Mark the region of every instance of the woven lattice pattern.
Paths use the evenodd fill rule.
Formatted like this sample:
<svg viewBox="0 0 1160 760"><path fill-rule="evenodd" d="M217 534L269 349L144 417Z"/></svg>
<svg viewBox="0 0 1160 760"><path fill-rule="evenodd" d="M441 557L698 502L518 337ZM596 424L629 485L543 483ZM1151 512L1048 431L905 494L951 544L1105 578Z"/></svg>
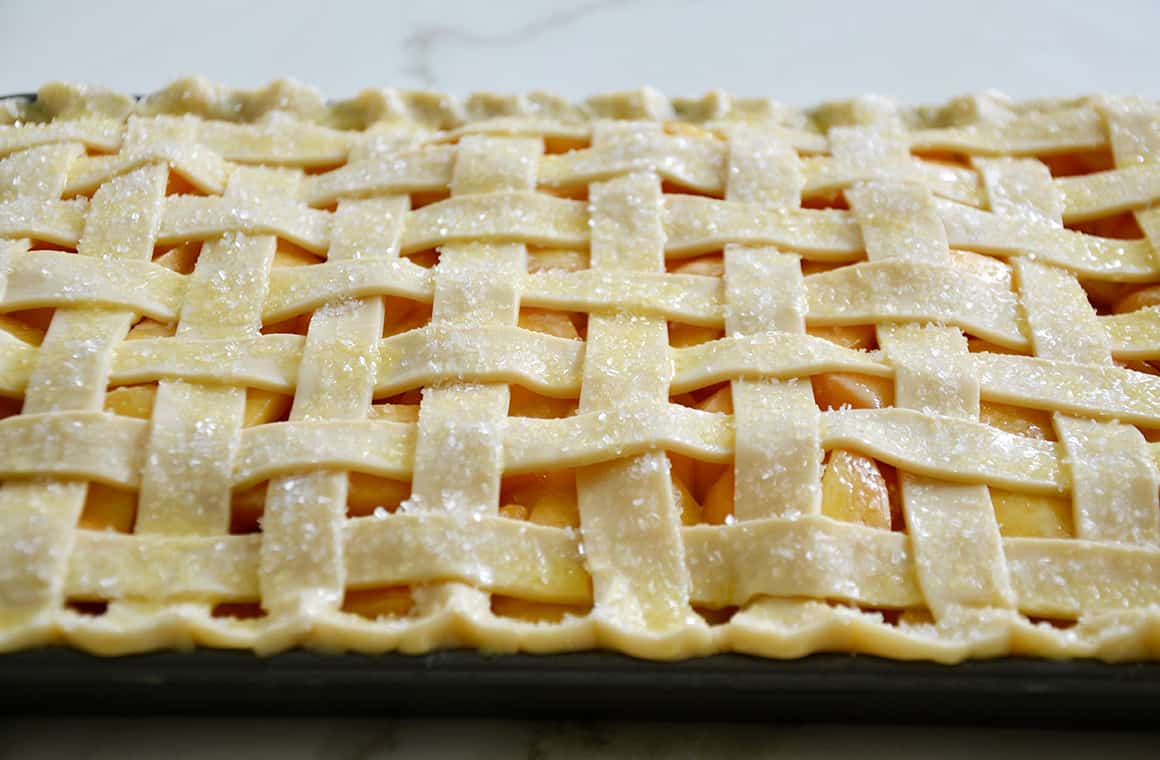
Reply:
<svg viewBox="0 0 1160 760"><path fill-rule="evenodd" d="M679 102L643 90L571 104L549 96L451 98L380 90L337 104L289 82L242 94L188 79L142 101L60 85L0 107L0 650L63 642L106 654L179 646L425 651L450 645L539 652L607 648L659 659L732 651L786 658L828 649L947 661L1006 654L1135 658L1160 656L1160 371L1160 131L1158 104L1116 97L1018 104L987 94L921 110L870 97L806 110L718 95Z"/></svg>

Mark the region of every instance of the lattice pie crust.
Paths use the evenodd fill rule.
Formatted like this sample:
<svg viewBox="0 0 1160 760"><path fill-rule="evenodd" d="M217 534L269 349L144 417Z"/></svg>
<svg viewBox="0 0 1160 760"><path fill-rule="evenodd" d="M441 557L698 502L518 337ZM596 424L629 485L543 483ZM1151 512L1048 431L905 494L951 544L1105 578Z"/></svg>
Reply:
<svg viewBox="0 0 1160 760"><path fill-rule="evenodd" d="M1106 97L1016 104L990 93L917 109L870 97L803 110L718 94L672 102L647 89L570 104L550 96L455 98L382 89L336 104L293 82L246 94L187 79L143 100L56 84L0 111L0 650L62 642L103 654L189 646L419 652L445 647L541 652L605 648L661 660L729 651L790 658L825 649L947 661L1008 654L1119 659L1160 656L1160 403L1160 209L1160 107L1144 100Z"/></svg>

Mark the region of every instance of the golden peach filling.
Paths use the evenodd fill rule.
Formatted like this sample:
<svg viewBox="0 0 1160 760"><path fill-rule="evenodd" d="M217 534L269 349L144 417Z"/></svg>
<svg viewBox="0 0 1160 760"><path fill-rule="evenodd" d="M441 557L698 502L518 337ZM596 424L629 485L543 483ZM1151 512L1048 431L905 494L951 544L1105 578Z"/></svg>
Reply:
<svg viewBox="0 0 1160 760"><path fill-rule="evenodd" d="M502 515L553 527L579 528L579 517L575 473L571 469L544 473L535 473L505 477L501 483L500 499Z"/></svg>
<svg viewBox="0 0 1160 760"><path fill-rule="evenodd" d="M349 589L345 592L342 607L343 611L371 619L407 616L412 611L414 604L411 589L406 586L394 586L363 589Z"/></svg>
<svg viewBox="0 0 1160 760"><path fill-rule="evenodd" d="M1071 499L1014 493L991 487L991 497L1001 535L1012 537L1067 538L1074 536L1073 513Z"/></svg>
<svg viewBox="0 0 1160 760"><path fill-rule="evenodd" d="M79 527L92 530L110 530L123 533L131 532L136 518L137 502L137 493L94 482L89 484L81 516L78 523Z"/></svg>
<svg viewBox="0 0 1160 760"><path fill-rule="evenodd" d="M1160 286L1152 285L1135 290L1115 300L1112 305L1111 312L1118 314L1130 313L1141 309L1160 305Z"/></svg>
<svg viewBox="0 0 1160 760"><path fill-rule="evenodd" d="M181 274L188 274L192 273L201 250L201 243L189 242L170 249L154 257L154 262Z"/></svg>
<svg viewBox="0 0 1160 760"><path fill-rule="evenodd" d="M886 481L874 460L862 455L843 450L835 450L830 453L822 476L822 514L835 519L888 530L892 527L890 496Z"/></svg>
<svg viewBox="0 0 1160 760"><path fill-rule="evenodd" d="M894 384L892 379L852 373L834 373L815 374L811 379L815 400L820 409L824 411L847 408L862 409L880 408L892 406L894 401Z"/></svg>
<svg viewBox="0 0 1160 760"><path fill-rule="evenodd" d="M40 345L56 310L52 308L38 308L11 312L0 316L0 330L7 332L17 338L33 345Z"/></svg>
<svg viewBox="0 0 1160 760"><path fill-rule="evenodd" d="M385 301L385 312L387 316L384 326L383 337L389 337L426 326L430 321L432 312L429 304L420 303L401 298L387 297Z"/></svg>
<svg viewBox="0 0 1160 760"><path fill-rule="evenodd" d="M23 402L19 399L0 397L0 420L20 413Z"/></svg>
<svg viewBox="0 0 1160 760"><path fill-rule="evenodd" d="M1010 433L1040 440L1053 441L1057 440L1050 413L1044 411L1011 406L995 402L983 402L980 406L980 422Z"/></svg>
<svg viewBox="0 0 1160 760"><path fill-rule="evenodd" d="M44 331L33 322L20 319L15 315L0 315L0 330L26 343L39 346L43 339Z"/></svg>
<svg viewBox="0 0 1160 760"><path fill-rule="evenodd" d="M677 348L683 348L702 344L723 337L723 331L717 328L670 322L668 326L669 340L670 345Z"/></svg>

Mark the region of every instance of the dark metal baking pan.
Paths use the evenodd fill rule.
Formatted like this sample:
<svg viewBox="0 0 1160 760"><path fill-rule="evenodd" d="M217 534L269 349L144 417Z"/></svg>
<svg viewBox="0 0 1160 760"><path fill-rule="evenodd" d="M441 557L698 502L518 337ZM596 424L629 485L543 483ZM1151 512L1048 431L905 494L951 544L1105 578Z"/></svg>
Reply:
<svg viewBox="0 0 1160 760"><path fill-rule="evenodd" d="M613 653L487 656L467 651L445 651L424 656L323 654L297 650L262 659L246 652L203 650L103 658L64 648L47 648L0 655L0 711L11 714L119 714L280 715L299 714L545 718L648 718L652 719L1001 724L1160 727L1160 663L1109 664L1092 661L1051 661L1011 658L967 662L953 666L830 653L781 662L731 654L668 663L648 662ZM12 94L0 97L34 100L36 94Z"/></svg>
<svg viewBox="0 0 1160 760"><path fill-rule="evenodd" d="M1093 661L1050 661L1010 658L969 662L954 666L886 660L869 656L817 655L790 661L765 660L739 655L721 655L670 663L649 662L604 652L551 655L507 655L491 657L468 651L445 651L424 656L328 654L294 650L263 659L245 652L204 650L103 658L60 647L0 655L0 709L8 713L199 714L302 714L551 718L631 718L716 720L924 722L1072 726L1114 725L1157 726L1156 705L1160 703L1160 663L1107 664Z"/></svg>

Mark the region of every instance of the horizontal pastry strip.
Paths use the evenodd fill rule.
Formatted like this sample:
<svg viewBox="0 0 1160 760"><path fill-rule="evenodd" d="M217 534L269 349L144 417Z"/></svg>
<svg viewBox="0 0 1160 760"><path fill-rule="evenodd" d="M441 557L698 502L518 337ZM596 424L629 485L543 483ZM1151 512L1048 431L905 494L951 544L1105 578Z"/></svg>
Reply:
<svg viewBox="0 0 1160 760"><path fill-rule="evenodd" d="M865 252L861 233L851 213L843 210L788 209L675 194L665 196L665 249L668 256L678 257L719 250L728 244L775 245L817 261L851 262ZM457 242L514 242L557 247L586 247L590 239L588 209L583 202L531 192L500 192L449 198L409 212L400 245L403 254ZM1062 228L1043 222L1006 217L945 200L935 201L951 246L998 256L1032 255L1086 278L1129 282L1155 279L1160 273L1148 241L1103 238ZM286 199L259 203L219 197L171 196L166 198L157 243L165 245L216 237L229 232L276 235L313 252L324 255L330 241L331 214ZM0 235L44 240L63 246L74 246L81 236L86 207L84 200L31 202L25 199L0 204Z"/></svg>
<svg viewBox="0 0 1160 760"><path fill-rule="evenodd" d="M710 607L743 605L760 596L822 598L881 608L905 608L923 605L913 567L914 562L907 536L816 516L793 520L771 518L721 526L695 526L682 529L694 603ZM344 532L347 584L353 588L410 585L452 580L468 582L494 593L565 604L590 603L591 591L577 532L496 517L484 517L466 526L441 513L401 514L348 520ZM166 599L209 598L221 601L258 599L259 535L211 537L144 537L80 530L68 574L65 591L71 598L108 600L152 595L162 588ZM1160 551L1073 540L1007 538L1003 542L1004 553L1019 572L1012 573L1019 610L1028 615L1062 617L1160 604L1160 591L1147 581L1160 571Z"/></svg>
<svg viewBox="0 0 1160 760"><path fill-rule="evenodd" d="M956 482L979 483L1027 493L1066 494L1071 487L1060 444L1011 434L985 424L890 407L876 410L843 410L821 413L821 446L859 451L908 472ZM663 448L707 461L726 462L733 454L733 418L669 403L649 408L591 412L560 419L510 418L501 424L505 473L517 473L594 464ZM13 416L0 422L0 476L8 478L53 476L84 478L128 488L138 488L148 422L94 411ZM233 471L232 484L239 488L283 474L318 469L353 470L399 479L409 479L413 467L415 423L369 420L361 421L301 421L273 423L243 430ZM1160 460L1160 444L1148 445L1151 458Z"/></svg>

